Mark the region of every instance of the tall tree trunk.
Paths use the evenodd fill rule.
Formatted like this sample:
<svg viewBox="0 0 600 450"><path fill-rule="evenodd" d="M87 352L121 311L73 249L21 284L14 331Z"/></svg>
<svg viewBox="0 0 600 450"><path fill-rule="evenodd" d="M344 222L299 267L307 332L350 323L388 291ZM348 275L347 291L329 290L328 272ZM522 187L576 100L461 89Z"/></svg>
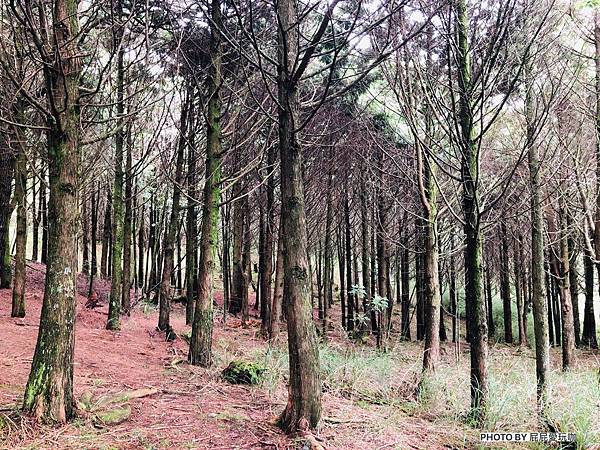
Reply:
<svg viewBox="0 0 600 450"><path fill-rule="evenodd" d="M492 277L490 272L490 268L489 264L486 264L485 274L487 305L488 334L489 339L495 339L495 324L493 310L493 298L492 281Z"/></svg>
<svg viewBox="0 0 600 450"><path fill-rule="evenodd" d="M241 281L242 305L242 324L246 326L249 322L249 287L252 283L251 245L252 240L251 229L251 220L248 198L247 196L242 200L243 230L243 247L241 267L242 273Z"/></svg>
<svg viewBox="0 0 600 450"><path fill-rule="evenodd" d="M232 264L233 273L232 277L231 296L229 304L229 313L236 315L242 312L243 306L245 279L245 274L243 261L244 245L244 215L245 209L244 205L245 197L233 203L233 241ZM240 180L234 192L234 198L243 194L239 187Z"/></svg>
<svg viewBox="0 0 600 450"><path fill-rule="evenodd" d="M221 222L222 237L223 241L222 258L223 262L222 267L222 274L224 291L223 293L224 297L223 310L223 322L225 322L227 310L228 312L231 296L231 276L230 239L230 233L229 206L227 203L222 207Z"/></svg>
<svg viewBox="0 0 600 450"><path fill-rule="evenodd" d="M49 229L48 224L48 204L47 200L46 177L46 168L44 164L42 164L41 177L43 181L40 188L41 189L40 194L39 214L41 214L42 235L41 244L41 255L40 260L43 264L47 264L48 246L48 233Z"/></svg>
<svg viewBox="0 0 600 450"><path fill-rule="evenodd" d="M327 341L328 325L328 310L332 302L333 290L333 262L332 239L333 214L332 201L332 195L333 173L332 160L333 147L330 147L328 166L327 188L326 195L326 214L324 254L324 289L322 335L324 341ZM364 276L364 268L365 264L364 259L364 252L363 255L363 278Z"/></svg>
<svg viewBox="0 0 600 450"><path fill-rule="evenodd" d="M16 165L15 178L15 188L14 199L17 207L16 248L14 277L12 297L12 306L11 317L25 317L25 292L26 270L26 253L27 231L27 161L24 147L25 141L21 137L21 131L17 129L15 132L18 136L19 148ZM22 109L19 107L17 117L20 117Z"/></svg>
<svg viewBox="0 0 600 450"><path fill-rule="evenodd" d="M578 253L575 249L575 241L571 232L568 237L569 267L569 281L571 300L573 309L574 329L575 344L578 348L581 343L581 331L579 305L579 276L577 270ZM570 214L567 217L567 225L570 231L572 228L572 220Z"/></svg>
<svg viewBox="0 0 600 450"><path fill-rule="evenodd" d="M197 168L195 145L195 129L194 102L192 98L190 102L190 123L188 152L187 157L187 193L188 195L186 217L186 324L191 325L193 321L198 282L198 233L196 203L197 191L197 179L196 174Z"/></svg>
<svg viewBox="0 0 600 450"><path fill-rule="evenodd" d="M222 50L221 44L222 20L220 0L212 0L210 12L211 16L210 53L211 64L208 76L208 106L206 118L207 138L206 146L205 177L203 196L201 233L199 245L200 249L197 293L188 358L191 364L207 367L212 364L213 301L212 296L213 281L218 248L219 213L221 173L221 99L220 95Z"/></svg>
<svg viewBox="0 0 600 450"><path fill-rule="evenodd" d="M276 262L275 275L275 285L273 295L273 302L269 326L270 327L269 334L271 340L275 340L278 338L280 329L280 318L283 305L284 280L283 249L283 219L280 214L280 221L278 231L278 241Z"/></svg>
<svg viewBox="0 0 600 450"><path fill-rule="evenodd" d="M557 258L557 271L559 276L558 280L560 288L560 305L562 320L562 368L564 372L575 366L575 340L573 310L571 299L569 279L570 264L569 262L568 239L567 221L565 216L566 212L566 208L561 198L559 215L560 221L559 240L560 252Z"/></svg>
<svg viewBox="0 0 600 450"><path fill-rule="evenodd" d="M123 278L124 218L124 201L123 197L124 183L124 176L123 167L125 136L124 121L125 107L124 103L125 87L125 73L124 58L125 50L122 44L123 36L123 30L120 24L113 24L116 28L116 39L115 46L117 50L117 98L116 102L117 130L115 138L115 168L112 205L113 209L112 226L112 261L111 265L112 271L111 286L109 302L109 309L106 330L119 330L122 299ZM118 21L122 19L123 14L121 0L117 0L115 14Z"/></svg>
<svg viewBox="0 0 600 450"><path fill-rule="evenodd" d="M547 312L547 319L549 326L549 344L553 346L555 345L554 329L553 312L553 286L549 273L550 270L546 261L545 266L545 280L546 292Z"/></svg>
<svg viewBox="0 0 600 450"><path fill-rule="evenodd" d="M458 305L456 287L455 249L454 233L454 229L452 229L450 239L450 251L449 274L449 291L452 319L452 339L453 343L459 342L460 337L459 328Z"/></svg>
<svg viewBox="0 0 600 450"><path fill-rule="evenodd" d="M435 372L440 356L441 298L439 272L439 259L437 225L437 191L433 167L423 149L417 146L417 168L422 209L424 218L423 223L424 251L423 255L424 271L424 290L425 320L423 363L423 372Z"/></svg>
<svg viewBox="0 0 600 450"><path fill-rule="evenodd" d="M473 137L473 116L471 72L472 68L468 38L469 34L469 21L467 7L467 0L456 0L456 23L458 39L458 63L460 147L463 156L461 163L462 201L464 219L465 247L464 261L465 269L465 298L471 343L471 408L477 422L481 422L486 417L489 394L488 375L487 321L482 291L482 269L481 252L482 244L480 224L479 197L479 158L477 146Z"/></svg>
<svg viewBox="0 0 600 450"><path fill-rule="evenodd" d="M131 127L128 127L127 132L126 157L125 166L125 184L124 203L125 209L123 227L123 257L122 286L121 311L129 316L131 308L131 286L132 252L133 192L132 155L132 149L133 145L131 133Z"/></svg>
<svg viewBox="0 0 600 450"><path fill-rule="evenodd" d="M596 349L598 348L596 332L595 314L594 307L594 263L591 255L586 247L584 257L585 290L584 321L582 339L582 346Z"/></svg>
<svg viewBox="0 0 600 450"><path fill-rule="evenodd" d="M528 160L531 214L531 294L533 307L536 363L537 397L538 414L544 416L548 393L549 357L549 339L546 297L544 282L544 234L543 209L540 182L540 160L538 148L536 144L535 113L531 89L532 83L530 71L526 70L526 84L527 88L525 101L526 131L526 148L528 155Z"/></svg>
<svg viewBox="0 0 600 450"><path fill-rule="evenodd" d="M261 305L261 331L262 335L270 339L270 327L269 323L271 318L272 302L273 251L275 220L274 210L275 204L275 179L273 173L276 162L276 147L272 144L268 150L267 155L268 175L265 188L266 194L264 236L264 241L262 250L264 255L264 261L260 279L261 283L260 291L262 300Z"/></svg>
<svg viewBox="0 0 600 450"><path fill-rule="evenodd" d="M137 279L138 287L144 288L145 273L144 269L145 265L145 256L144 258L146 243L145 216L145 203L142 203L141 208L138 219L138 237L138 270Z"/></svg>
<svg viewBox="0 0 600 450"><path fill-rule="evenodd" d="M595 68L595 89L596 99L595 122L595 127L596 173L596 181L597 185L596 192L596 205L594 223L595 221L594 236L593 234L596 268L600 279L600 9L595 7L594 18ZM600 282L598 286L600 293Z"/></svg>
<svg viewBox="0 0 600 450"><path fill-rule="evenodd" d="M298 18L295 0L280 0L277 4L279 61L277 82L278 88L278 109L279 143L281 159L281 206L283 242L284 292L287 319L290 381L288 403L279 420L281 427L289 433L296 433L304 421L312 428L318 425L321 415L321 387L319 363L319 355L315 325L312 317L310 285L307 256L307 231L302 173L302 151L297 138L299 107L297 80L302 76L294 70L299 52L298 43L299 39Z"/></svg>
<svg viewBox="0 0 600 450"><path fill-rule="evenodd" d="M10 253L10 245L9 230L10 220L12 213L11 197L12 189L12 184L15 174L16 155L7 142L7 148L0 150L0 253L0 288L6 289L10 288L12 277L12 261ZM8 141L8 137L3 138Z"/></svg>
<svg viewBox="0 0 600 450"><path fill-rule="evenodd" d="M39 224L40 226L39 208L37 203L43 182L40 178L39 181L39 188L38 185L38 177L35 171L34 171L32 191L32 260L37 263L39 255ZM35 168L35 158L32 163Z"/></svg>
<svg viewBox="0 0 600 450"><path fill-rule="evenodd" d="M44 421L64 422L73 416L73 363L76 285L75 281L77 260L76 249L78 222L77 176L80 157L79 140L80 121L78 100L81 69L81 51L77 48L79 28L78 23L77 0L53 0L54 53L60 49L60 55L51 56L44 71L48 93L56 106L55 115L47 118L47 135L50 182L48 246L48 264L38 337L31 370L25 391L23 409Z"/></svg>
<svg viewBox="0 0 600 450"><path fill-rule="evenodd" d="M341 324L342 328L346 329L347 325L346 298L347 287L346 286L346 279L345 272L346 274L345 255L345 235L342 230L342 224L340 223L338 230L338 261L340 285L339 296L340 296L341 316Z"/></svg>
<svg viewBox="0 0 600 450"><path fill-rule="evenodd" d="M525 317L524 312L524 302L522 288L522 275L523 271L522 262L522 240L520 236L516 240L513 248L514 250L514 261L513 259L514 267L515 291L515 295L517 303L517 318L518 328L519 344L520 346L527 345L527 338L524 321Z"/></svg>
<svg viewBox="0 0 600 450"><path fill-rule="evenodd" d="M174 338L170 323L171 297L171 277L174 266L175 247L178 230L180 226L180 204L181 192L184 179L183 170L185 151L187 144L187 131L189 106L192 101L192 84L190 83L187 88L186 96L181 110L179 137L177 149L175 173L173 190L171 215L164 240L162 275L160 281L159 308L159 313L158 330L165 331L167 340Z"/></svg>
<svg viewBox="0 0 600 450"><path fill-rule="evenodd" d="M503 307L504 337L505 342L509 344L513 344L512 319L512 314L510 288L510 263L508 242L506 224L504 219L501 224L501 229L502 241L500 257L501 263L501 287Z"/></svg>
<svg viewBox="0 0 600 450"><path fill-rule="evenodd" d="M98 182L98 187L93 189L91 196L91 263L89 281L88 298L92 297L94 279L97 274L97 242L98 220L98 203L100 200L100 185Z"/></svg>
<svg viewBox="0 0 600 450"><path fill-rule="evenodd" d="M112 199L110 189L107 189L106 201L105 205L103 227L103 231L102 248L101 259L100 272L102 277L106 279L108 275L109 249L110 245L111 229L111 221Z"/></svg>
<svg viewBox="0 0 600 450"><path fill-rule="evenodd" d="M423 340L425 332L425 308L424 301L425 297L424 286L424 262L423 253L424 244L423 221L421 217L416 217L415 222L415 233L416 237L415 242L415 283L416 305L416 339L419 341Z"/></svg>
<svg viewBox="0 0 600 450"><path fill-rule="evenodd" d="M381 183L377 195L376 210L377 208L377 220L373 222L377 224L376 236L377 248L377 295L382 298L386 298L388 302L393 302L388 293L389 262L388 253L388 247L386 238L388 205L385 199L383 188L385 185L385 156L383 151L379 150L377 162L377 166ZM386 307L378 313L378 328L377 341L379 349L385 352L388 352L388 342L390 327L390 322Z"/></svg>
<svg viewBox="0 0 600 450"><path fill-rule="evenodd" d="M402 264L402 295L401 318L401 337L410 341L411 337L410 323L411 319L410 314L410 305L411 301L410 294L410 252L409 245L410 233L408 227L408 216L405 212L403 222L404 228L403 237Z"/></svg>
<svg viewBox="0 0 600 450"><path fill-rule="evenodd" d="M83 257L82 266L82 272L85 274L89 274L90 268L89 241L89 219L87 203L88 203L87 194L88 193L84 192L81 199L82 209L81 215L82 215L81 222L82 220L82 259Z"/></svg>
<svg viewBox="0 0 600 450"><path fill-rule="evenodd" d="M352 268L351 264L352 258L351 228L350 221L350 214L348 192L348 188L347 185L345 191L344 204L345 248L345 261L346 265L345 269L346 275L347 309L347 331L354 331L354 301L352 293Z"/></svg>

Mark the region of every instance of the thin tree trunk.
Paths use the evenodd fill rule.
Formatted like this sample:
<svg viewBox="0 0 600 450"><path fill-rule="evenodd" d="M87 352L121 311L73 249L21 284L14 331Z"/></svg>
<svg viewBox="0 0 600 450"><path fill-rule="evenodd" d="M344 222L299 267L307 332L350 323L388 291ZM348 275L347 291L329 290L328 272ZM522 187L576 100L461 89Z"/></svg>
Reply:
<svg viewBox="0 0 600 450"><path fill-rule="evenodd" d="M102 249L101 258L100 273L103 278L107 278L108 274L108 263L109 259L108 257L110 244L111 228L111 219L112 201L110 189L107 189L106 201L105 205L103 227L103 232Z"/></svg>
<svg viewBox="0 0 600 450"><path fill-rule="evenodd" d="M547 401L548 389L547 385L550 365L549 356L549 338L546 297L544 282L544 226L542 208L543 210L540 182L540 161L538 148L536 144L536 133L534 119L535 110L531 91L532 83L530 70L526 67L526 87L525 112L527 129L526 146L528 157L531 215L531 292L534 321L536 364L537 396L537 410L539 416L544 416Z"/></svg>
<svg viewBox="0 0 600 450"><path fill-rule="evenodd" d="M112 274L108 316L106 330L119 330L122 299L123 279L124 217L124 201L123 197L124 181L123 165L125 137L124 121L125 107L124 103L125 87L125 71L124 60L125 50L122 44L123 30L120 24L113 24L116 28L117 40L114 44L117 49L117 98L116 102L117 130L115 137L115 171L113 187L113 200L112 205L113 209L112 226L112 247L111 262ZM115 14L119 22L123 15L121 0L117 0Z"/></svg>
<svg viewBox="0 0 600 450"><path fill-rule="evenodd" d="M85 274L89 274L90 266L89 243L89 218L87 205L88 201L86 192L84 192L82 196L82 219L82 255L83 259L82 264L82 272Z"/></svg>
<svg viewBox="0 0 600 450"><path fill-rule="evenodd" d="M40 260L43 264L47 264L48 246L48 203L47 199L46 178L46 168L43 163L41 171L41 176L44 181L41 185L40 202L39 214L41 214L42 233L41 248L41 255Z"/></svg>
<svg viewBox="0 0 600 450"><path fill-rule="evenodd" d="M354 328L354 301L352 293L351 295L352 287L352 265L351 267L352 255L351 250L352 248L351 237L350 214L348 192L348 187L346 187L346 191L344 199L344 214L345 236L345 261L346 265L345 269L346 275L347 309L347 331L353 332Z"/></svg>
<svg viewBox="0 0 600 450"><path fill-rule="evenodd" d="M189 107L192 100L192 88L191 82L187 88L186 97L181 112L179 138L177 148L175 174L173 190L171 215L164 240L164 252L162 272L160 283L159 306L159 313L158 330L165 331L167 340L173 339L172 330L170 323L171 299L171 277L174 266L175 247L177 234L180 224L179 218L181 209L180 204L181 192L184 179L183 170L185 150L187 146L187 131Z"/></svg>
<svg viewBox="0 0 600 450"><path fill-rule="evenodd" d="M522 242L519 236L515 242L513 247L514 253L514 257L513 261L514 265L515 294L517 305L517 314L518 334L519 344L520 346L527 345L527 338L524 323L524 304L522 290L522 265L521 261L522 253Z"/></svg>
<svg viewBox="0 0 600 450"><path fill-rule="evenodd" d="M91 264L89 280L88 298L92 298L94 278L97 274L97 242L98 220L98 203L100 200L99 182L98 184L98 188L92 190L91 205Z"/></svg>
<svg viewBox="0 0 600 450"><path fill-rule="evenodd" d="M11 148L5 148L0 151L0 253L0 288L6 289L10 288L12 277L12 261L10 253L10 247L9 228L11 215L13 210L11 204L12 182L15 176L16 154Z"/></svg>
<svg viewBox="0 0 600 450"><path fill-rule="evenodd" d="M474 139L471 80L471 72L472 68L468 38L469 32L469 21L467 7L467 0L456 0L456 21L458 40L458 79L460 99L459 101L460 149L463 155L461 163L462 200L464 220L465 244L464 263L465 267L465 296L471 348L471 408L476 421L481 423L487 415L487 406L489 397L488 372L487 320L482 292L482 242L480 225L479 198L479 156Z"/></svg>
<svg viewBox="0 0 600 450"><path fill-rule="evenodd" d="M455 254L454 229L451 230L450 245L449 280L449 291L452 319L452 339L453 343L458 343L460 338L459 331L458 304L457 305L456 279Z"/></svg>
<svg viewBox="0 0 600 450"><path fill-rule="evenodd" d="M560 222L560 229L559 233L560 243L560 263L558 267L560 270L560 298L562 318L562 366L563 372L575 367L575 336L573 312L570 289L569 278L570 264L569 259L567 227L566 212L566 207L562 198L559 212Z"/></svg>
<svg viewBox="0 0 600 450"><path fill-rule="evenodd" d="M128 127L127 134L126 156L125 167L125 184L124 203L125 209L123 227L123 260L122 283L121 311L129 316L131 308L131 288L132 248L133 198L132 150L133 145L130 126Z"/></svg>
<svg viewBox="0 0 600 450"><path fill-rule="evenodd" d="M573 309L574 329L575 344L578 348L581 344L581 331L579 305L579 278L577 270L578 253L575 249L575 243L572 234L569 234L568 238L569 266L569 281L571 300ZM571 216L567 215L567 225L570 230L572 229Z"/></svg>
<svg viewBox="0 0 600 450"><path fill-rule="evenodd" d="M411 301L410 296L410 260L409 239L410 239L408 227L408 216L405 212L403 223L405 227L403 235L402 270L402 296L401 319L401 336L405 339L411 341L410 318L410 305Z"/></svg>
<svg viewBox="0 0 600 450"><path fill-rule="evenodd" d="M275 198L275 180L272 172L276 163L276 146L270 145L267 155L268 175L265 188L266 194L264 236L263 250L264 258L263 269L261 273L261 285L260 289L262 301L261 306L261 332L264 337L271 339L270 330L271 311L273 307L272 296L273 256L275 218L274 214Z"/></svg>
<svg viewBox="0 0 600 450"><path fill-rule="evenodd" d="M504 334L504 339L506 343L511 344L513 343L512 321L512 314L510 288L510 266L508 242L506 224L504 219L501 224L502 245L501 246L501 285L503 308Z"/></svg>
<svg viewBox="0 0 600 450"><path fill-rule="evenodd" d="M272 341L278 339L280 328L280 318L283 305L284 275L283 257L283 231L282 227L283 223L283 219L280 214L280 220L278 232L278 241L275 274L275 285L273 295L273 305L270 316L269 328L270 326L269 335Z"/></svg>
<svg viewBox="0 0 600 450"><path fill-rule="evenodd" d="M584 325L583 323L582 345L589 348L598 349L596 330L594 303L594 264L591 253L585 247L584 262L585 286Z"/></svg>
<svg viewBox="0 0 600 450"><path fill-rule="evenodd" d="M34 262L38 262L39 252L39 208L37 203L37 199L39 196L40 190L43 183L41 179L39 181L39 188L38 185L38 177L34 172L32 187L32 259ZM35 168L35 160L33 160L32 163Z"/></svg>
<svg viewBox="0 0 600 450"><path fill-rule="evenodd" d="M26 253L27 231L27 161L24 147L25 143L21 138L21 130L14 130L20 142L20 147L16 162L14 199L17 207L16 242L15 267L13 284L11 317L25 317L25 292L26 270ZM18 108L18 116L20 118L22 109Z"/></svg>
<svg viewBox="0 0 600 450"><path fill-rule="evenodd" d="M186 217L186 320L186 324L191 325L193 321L198 282L198 233L196 203L197 191L197 180L196 173L197 169L195 145L195 129L194 102L192 98L190 102L190 132L187 159L187 193L188 195Z"/></svg>

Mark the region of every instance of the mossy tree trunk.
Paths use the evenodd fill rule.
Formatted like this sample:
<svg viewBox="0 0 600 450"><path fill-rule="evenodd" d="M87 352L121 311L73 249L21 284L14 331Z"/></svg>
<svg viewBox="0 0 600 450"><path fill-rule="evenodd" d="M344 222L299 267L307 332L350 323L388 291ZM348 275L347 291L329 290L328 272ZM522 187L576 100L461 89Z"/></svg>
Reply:
<svg viewBox="0 0 600 450"><path fill-rule="evenodd" d="M501 235L502 239L500 255L500 267L501 283L500 281L503 310L504 336L505 343L513 344L512 317L512 311L510 287L510 259L506 224L503 218L501 225Z"/></svg>
<svg viewBox="0 0 600 450"><path fill-rule="evenodd" d="M310 59L308 54L297 66L299 33L297 6L295 0L280 0L276 6L278 26L278 125L281 162L281 204L283 256L284 290L288 337L289 363L289 392L287 405L279 420L281 426L287 433L296 433L305 424L312 429L318 425L321 415L321 388L317 334L312 316L310 282L307 259L308 255L307 230L302 172L302 150L297 136L299 111L298 82Z"/></svg>
<svg viewBox="0 0 600 450"><path fill-rule="evenodd" d="M264 228L264 240L262 250L263 262L260 283L261 305L261 334L270 340L269 329L269 323L271 315L272 305L272 286L273 264L273 257L275 218L274 212L275 202L275 178L272 172L274 171L276 160L276 147L272 144L268 150L267 156L268 176L265 189L266 193Z"/></svg>
<svg viewBox="0 0 600 450"><path fill-rule="evenodd" d="M25 292L26 270L26 253L27 231L27 161L24 147L25 143L21 130L15 130L19 148L16 164L15 177L15 188L14 199L17 209L16 243L15 265L12 298L12 306L11 317L25 317Z"/></svg>
<svg viewBox="0 0 600 450"><path fill-rule="evenodd" d="M280 214L280 220L278 230L278 240L276 261L275 268L275 280L274 284L272 310L271 308L269 327L269 335L271 340L275 340L278 338L280 330L280 317L282 312L283 304L284 270L283 272L283 231L282 227L283 219Z"/></svg>
<svg viewBox="0 0 600 450"><path fill-rule="evenodd" d="M570 265L569 266L569 280L571 300L573 309L574 329L575 344L578 348L581 343L581 329L579 303L579 277L577 269L579 252L576 248L575 240L571 231L568 237L568 248ZM567 217L567 226L569 230L573 230L573 225L570 213Z"/></svg>
<svg viewBox="0 0 600 450"><path fill-rule="evenodd" d="M218 248L219 213L221 174L221 140L222 134L220 122L221 112L221 97L222 29L223 25L220 0L211 0L210 68L208 79L208 108L206 118L207 134L205 172L205 181L203 193L203 200L201 234L199 245L200 249L197 294L188 359L191 364L209 367L212 363L213 302L212 293L215 264Z"/></svg>
<svg viewBox="0 0 600 450"><path fill-rule="evenodd" d="M548 313L546 297L544 266L544 231L542 193L540 183L540 164L539 151L536 143L535 112L532 95L532 80L527 72L526 83L525 114L526 118L526 148L528 159L531 217L531 292L534 321L536 363L537 399L538 415L543 416L546 408L548 389L547 385L550 365L549 354L549 346Z"/></svg>
<svg viewBox="0 0 600 450"><path fill-rule="evenodd" d="M102 249L100 267L100 273L102 278L107 278L109 273L109 258L111 235L112 234L111 227L111 221L112 201L111 190L107 189L106 199L104 207L104 212L102 236Z"/></svg>
<svg viewBox="0 0 600 450"><path fill-rule="evenodd" d="M45 65L44 72L49 103L53 105L54 114L47 118L47 136L50 190L48 209L49 226L48 235L48 260L44 295L38 336L30 374L25 391L23 409L44 421L64 422L73 416L73 361L75 316L78 214L77 192L79 181L77 177L80 159L79 136L80 125L79 108L79 83L81 71L81 53L77 47L79 30L77 4L76 0L53 0L53 43L48 45L53 51Z"/></svg>
<svg viewBox="0 0 600 450"><path fill-rule="evenodd" d="M12 278L12 262L10 252L9 225L12 212L11 198L12 188L12 183L15 174L16 156L15 152L10 146L9 137L5 135L4 140L3 147L0 151L0 254L0 287L5 289L10 287Z"/></svg>
<svg viewBox="0 0 600 450"><path fill-rule="evenodd" d="M477 422L482 423L486 416L489 397L487 322L485 303L483 296L482 275L482 242L480 218L479 181L479 162L478 147L473 137L474 133L472 94L472 73L471 52L468 41L469 31L469 22L467 0L457 0L455 4L455 13L457 33L457 63L459 95L458 127L460 131L458 144L462 155L461 166L462 201L465 239L464 261L465 271L465 298L471 349L470 355L471 407L473 416Z"/></svg>
<svg viewBox="0 0 600 450"><path fill-rule="evenodd" d="M582 336L582 346L596 349L598 348L596 332L595 314L594 307L594 264L591 253L586 247L584 257L584 267L585 289L584 322Z"/></svg>
<svg viewBox="0 0 600 450"><path fill-rule="evenodd" d="M558 268L559 272L560 296L560 305L562 320L562 368L564 372L575 367L575 336L573 310L571 299L569 276L570 266L568 246L568 235L566 215L566 206L561 198L559 211L560 225L559 238L560 252L558 256L559 261Z"/></svg>
<svg viewBox="0 0 600 450"><path fill-rule="evenodd" d="M426 154L424 149L417 145L417 161L420 199L423 213L424 251L423 257L424 287L425 324L424 335L423 372L434 372L440 356L441 299L439 272L439 254L437 224L437 189L435 180L434 168Z"/></svg>
<svg viewBox="0 0 600 450"><path fill-rule="evenodd" d="M133 212L133 185L132 162L132 151L133 143L131 133L131 127L128 126L126 132L127 138L126 147L124 179L125 177L124 205L125 209L124 213L123 228L123 257L122 282L121 305L121 311L129 316L131 308L131 289L132 249L132 234Z"/></svg>
<svg viewBox="0 0 600 450"><path fill-rule="evenodd" d="M193 323L193 319L196 299L196 289L198 281L198 234L196 200L198 184L197 183L197 157L195 147L195 127L194 100L190 104L189 120L190 120L189 142L187 158L187 196L188 194L186 217L186 253L185 257L186 275L186 324L189 325Z"/></svg>
<svg viewBox="0 0 600 450"><path fill-rule="evenodd" d="M166 333L166 338L169 339L173 338L170 322L171 300L171 279L174 267L175 247L177 236L177 232L180 225L179 219L181 207L180 202L182 185L184 180L183 173L183 166L187 141L187 131L189 106L193 99L193 92L192 83L189 83L187 89L181 112L178 143L176 154L175 172L172 198L171 213L164 238L162 275L160 279L159 298L159 312L158 329Z"/></svg>
<svg viewBox="0 0 600 450"><path fill-rule="evenodd" d="M123 31L120 24L113 24L116 28L115 32L117 36L115 43L117 54L117 87L116 111L117 119L117 131L115 137L115 158L112 205L113 213L112 222L111 269L111 287L109 301L109 309L106 330L119 330L122 298L123 251L124 245L123 237L124 213L124 200L123 196L124 184L124 174L123 165L125 136L124 121L125 105L124 107L125 73L124 58L125 50L122 45ZM115 13L117 20L121 20L122 14L121 0L117 0Z"/></svg>

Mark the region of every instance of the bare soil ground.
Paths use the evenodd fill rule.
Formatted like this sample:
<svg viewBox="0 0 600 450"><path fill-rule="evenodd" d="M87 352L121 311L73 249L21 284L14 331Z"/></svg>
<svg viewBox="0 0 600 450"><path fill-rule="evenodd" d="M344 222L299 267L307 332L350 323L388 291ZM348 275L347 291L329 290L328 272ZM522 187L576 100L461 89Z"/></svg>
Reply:
<svg viewBox="0 0 600 450"><path fill-rule="evenodd" d="M23 319L10 318L10 290L0 290L0 411L4 411L4 434L0 434L0 448L79 449L268 449L298 448L299 442L282 434L274 424L286 401L285 370L285 339L272 349L259 337L257 319L247 328L241 327L238 319L229 316L225 326L217 313L214 335L215 366L208 370L190 366L186 363L187 343L181 338L169 344L156 329L157 311L146 304L138 303L129 317L123 317L121 332L111 332L104 329L107 315L106 297L110 287L107 281L98 280L96 288L103 305L95 310L85 309L86 277L80 276L78 286L74 385L76 398L81 400L77 420L60 427L42 426L9 411L17 408L21 401L34 350L44 285L44 265L29 263L26 300L27 316ZM365 390L369 395L358 395L358 377L347 376L346 371L355 370L348 364L330 367L329 378L343 381L324 386L324 418L322 428L314 435L326 449L403 449L474 448L478 431L466 425L446 420L434 410L411 410L407 406L415 403L400 401L396 404L388 400L395 395L402 399L411 398L415 372L420 364L420 345L402 344L402 356L386 362L394 365L394 382L384 396L373 398L377 390ZM268 382L256 387L229 384L220 378L221 372L232 359L267 360L273 373ZM91 409L86 410L84 399L103 399L132 392L150 393L124 402L132 410L127 419L117 424L108 425L98 420ZM174 305L171 323L178 334L190 329L185 324L185 311L181 305ZM351 350L338 329L332 329L329 346L341 355ZM452 345L448 343L443 352L445 366L453 365ZM391 373L382 368L382 377L392 377Z"/></svg>

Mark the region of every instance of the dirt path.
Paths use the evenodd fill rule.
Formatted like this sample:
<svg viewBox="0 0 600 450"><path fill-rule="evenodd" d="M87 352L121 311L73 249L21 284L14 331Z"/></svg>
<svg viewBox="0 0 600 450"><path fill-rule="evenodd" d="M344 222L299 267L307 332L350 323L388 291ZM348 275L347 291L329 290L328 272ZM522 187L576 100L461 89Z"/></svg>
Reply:
<svg viewBox="0 0 600 450"><path fill-rule="evenodd" d="M107 313L106 298L110 287L106 281L97 282L96 289L104 305L94 310L85 309L86 279L80 276L77 314L74 387L77 399L91 395L94 399L138 389L156 389L156 394L130 400L131 416L121 424L99 427L88 412L82 411L74 422L59 428L24 426L21 433L13 433L1 447L11 448L184 449L188 448L211 449L295 448L296 443L283 435L274 425L276 415L282 410L286 397L284 382L280 381L260 387L237 386L222 382L219 372L234 358L253 358L266 352L266 345L257 335L258 323L247 329L241 328L237 319L229 318L227 328L217 323L214 335L216 366L209 370L189 366L186 362L187 344L182 338L170 344L155 330L157 313L146 305L138 304L130 316L123 318L122 331L115 333L104 330ZM435 425L423 420L399 415L392 420L377 408L359 409L352 401L326 392L324 396L324 425L318 435L328 449L401 448L442 448ZM44 280L44 266L30 263L26 296L27 316L23 319L10 319L10 290L0 290L0 408L20 403L29 371L37 334ZM183 307L175 305L171 323L178 334L186 330Z"/></svg>

